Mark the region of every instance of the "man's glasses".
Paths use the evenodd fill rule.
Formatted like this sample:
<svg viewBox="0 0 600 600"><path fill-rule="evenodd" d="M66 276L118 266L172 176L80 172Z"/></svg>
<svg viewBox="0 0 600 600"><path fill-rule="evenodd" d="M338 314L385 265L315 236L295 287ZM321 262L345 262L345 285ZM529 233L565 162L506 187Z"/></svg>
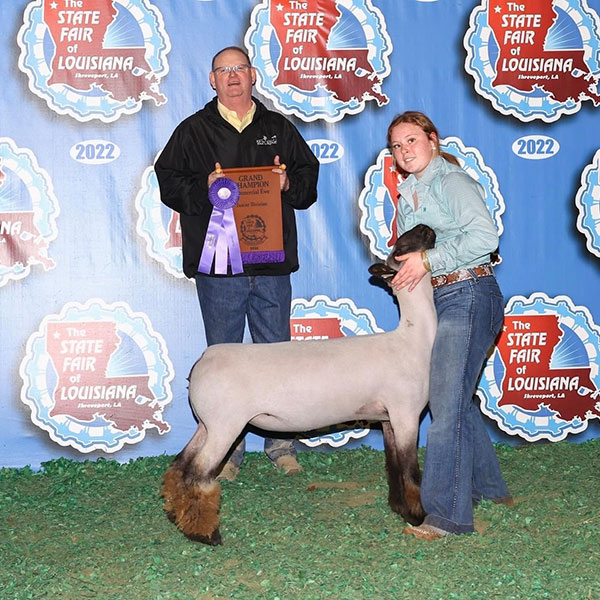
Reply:
<svg viewBox="0 0 600 600"><path fill-rule="evenodd" d="M217 67L213 69L213 73L219 76L228 75L233 72L234 73L244 73L248 72L252 67L248 64L239 64L237 65L231 66Z"/></svg>

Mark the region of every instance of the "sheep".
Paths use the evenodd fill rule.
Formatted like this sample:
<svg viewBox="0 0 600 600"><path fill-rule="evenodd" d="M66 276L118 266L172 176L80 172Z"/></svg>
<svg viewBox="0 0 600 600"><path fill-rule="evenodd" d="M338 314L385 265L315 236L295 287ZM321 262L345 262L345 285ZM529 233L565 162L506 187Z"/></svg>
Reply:
<svg viewBox="0 0 600 600"><path fill-rule="evenodd" d="M223 543L219 531L220 483L216 481L223 459L247 423L274 432L304 432L357 419L382 422L388 484L388 502L392 510L414 525L420 524L425 516L420 499L420 473L417 454L417 444L420 416L428 401L430 359L437 323L430 276L426 276L410 293L406 288L395 292L402 316L399 326L392 332L327 340L262 344L222 344L209 347L192 368L189 378L189 400L199 421L196 432L165 473L162 492L166 514L189 539L211 545ZM369 272L388 281L401 265L393 256L434 247L435 234L428 226L420 225L400 237L384 264L371 265Z"/></svg>

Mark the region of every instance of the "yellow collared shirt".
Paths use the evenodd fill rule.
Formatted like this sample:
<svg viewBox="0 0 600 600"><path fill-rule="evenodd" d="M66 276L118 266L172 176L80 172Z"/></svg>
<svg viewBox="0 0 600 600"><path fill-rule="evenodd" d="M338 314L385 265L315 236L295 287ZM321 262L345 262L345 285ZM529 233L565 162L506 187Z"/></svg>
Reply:
<svg viewBox="0 0 600 600"><path fill-rule="evenodd" d="M230 124L240 132L251 123L252 120L256 111L256 106L254 102L252 102L252 106L244 116L240 120L235 110L230 110L218 100L218 109L221 116Z"/></svg>

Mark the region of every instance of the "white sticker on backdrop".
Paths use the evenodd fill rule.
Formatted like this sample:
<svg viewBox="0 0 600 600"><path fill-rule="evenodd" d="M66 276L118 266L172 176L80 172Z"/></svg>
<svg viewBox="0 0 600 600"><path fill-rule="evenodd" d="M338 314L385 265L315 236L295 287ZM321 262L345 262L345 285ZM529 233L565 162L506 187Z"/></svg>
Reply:
<svg viewBox="0 0 600 600"><path fill-rule="evenodd" d="M326 139L314 139L307 141L307 143L313 153L322 165L335 162L344 156L344 147L339 142Z"/></svg>
<svg viewBox="0 0 600 600"><path fill-rule="evenodd" d="M92 139L78 142L71 147L70 152L71 159L84 164L93 165L100 165L109 163L117 159L120 155L120 148L112 142L104 140Z"/></svg>
<svg viewBox="0 0 600 600"><path fill-rule="evenodd" d="M547 136L541 135L530 135L519 138L512 143L512 150L514 154L522 158L532 160L541 160L549 158L557 154L560 149L560 145L557 140Z"/></svg>

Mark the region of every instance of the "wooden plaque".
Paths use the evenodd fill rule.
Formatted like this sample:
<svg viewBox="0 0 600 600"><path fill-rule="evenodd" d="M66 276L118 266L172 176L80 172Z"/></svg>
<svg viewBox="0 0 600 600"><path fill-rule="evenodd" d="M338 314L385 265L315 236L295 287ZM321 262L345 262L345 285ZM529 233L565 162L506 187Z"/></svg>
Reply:
<svg viewBox="0 0 600 600"><path fill-rule="evenodd" d="M224 169L223 174L234 181L239 187L240 197L233 209L240 248L243 262L247 264L264 263L276 263L284 261L282 212L279 174L272 172L275 167L271 166Z"/></svg>

